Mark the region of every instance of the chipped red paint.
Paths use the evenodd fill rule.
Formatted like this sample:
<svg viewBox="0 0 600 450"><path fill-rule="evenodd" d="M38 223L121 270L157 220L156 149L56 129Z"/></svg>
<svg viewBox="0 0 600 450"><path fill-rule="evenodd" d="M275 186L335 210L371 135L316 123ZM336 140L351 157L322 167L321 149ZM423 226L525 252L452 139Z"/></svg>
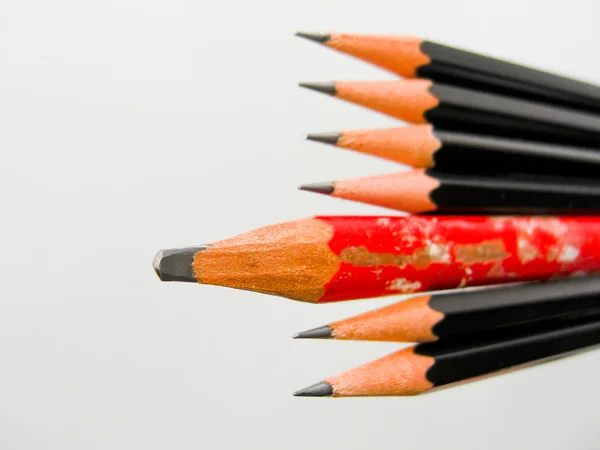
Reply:
<svg viewBox="0 0 600 450"><path fill-rule="evenodd" d="M591 272L600 270L600 218L588 217L435 217L431 216L383 217L321 217L317 218L333 225L334 234L329 244L331 249L342 261L339 271L325 287L325 293L319 302L329 302L361 298L370 298L388 295L526 280L541 280L577 272Z"/></svg>

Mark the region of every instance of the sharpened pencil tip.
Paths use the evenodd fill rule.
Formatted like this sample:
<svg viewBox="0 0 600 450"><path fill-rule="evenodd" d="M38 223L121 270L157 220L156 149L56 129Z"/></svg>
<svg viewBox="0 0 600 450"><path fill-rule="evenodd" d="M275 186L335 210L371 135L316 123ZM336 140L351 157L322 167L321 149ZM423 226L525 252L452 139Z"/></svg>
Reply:
<svg viewBox="0 0 600 450"><path fill-rule="evenodd" d="M300 390L293 393L294 396L309 397L327 397L333 395L333 388L331 384L325 381L322 381L317 383Z"/></svg>
<svg viewBox="0 0 600 450"><path fill-rule="evenodd" d="M161 281L173 281L196 282L192 266L195 254L200 251L206 249L205 245L198 247L192 247L177 249L160 250L156 255L153 262L154 269Z"/></svg>
<svg viewBox="0 0 600 450"><path fill-rule="evenodd" d="M292 337L295 339L332 339L332 331L329 325L323 326L304 331L297 333Z"/></svg>
<svg viewBox="0 0 600 450"><path fill-rule="evenodd" d="M160 273L160 265L163 255L164 251L160 250L155 256L154 260L153 261L153 267L157 275L160 279L161 274Z"/></svg>
<svg viewBox="0 0 600 450"><path fill-rule="evenodd" d="M301 37L308 40L323 44L330 40L331 38L332 37L328 34L324 33L313 33L301 32L299 31L295 33L295 36Z"/></svg>
<svg viewBox="0 0 600 450"><path fill-rule="evenodd" d="M319 92L329 95L334 96L338 93L334 82L323 82L309 83L301 82L298 86L302 87Z"/></svg>
<svg viewBox="0 0 600 450"><path fill-rule="evenodd" d="M334 182L323 182L321 183L317 183L305 184L298 187L299 190L307 191L327 195L331 195L334 191L335 187Z"/></svg>
<svg viewBox="0 0 600 450"><path fill-rule="evenodd" d="M314 141L332 145L337 145L338 142L341 136L339 133L334 132L332 133L319 133L307 134L305 137L306 140Z"/></svg>

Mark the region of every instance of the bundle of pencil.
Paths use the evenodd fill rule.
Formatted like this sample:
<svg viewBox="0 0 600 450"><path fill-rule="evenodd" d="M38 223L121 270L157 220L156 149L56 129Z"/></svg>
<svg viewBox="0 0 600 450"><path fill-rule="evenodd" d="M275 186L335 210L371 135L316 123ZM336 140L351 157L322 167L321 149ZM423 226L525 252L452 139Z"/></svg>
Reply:
<svg viewBox="0 0 600 450"><path fill-rule="evenodd" d="M218 285L312 303L325 303L415 293L419 296L296 334L295 339L323 339L410 342L417 344L298 391L293 395L339 397L395 395L412 395L486 375L569 355L600 345L600 263L600 150L600 87L550 73L412 37L297 33L298 35L408 78L399 81L307 83L303 86L412 123L398 128L308 134L307 139L410 166L411 170L338 181L301 185L301 189L413 214L406 216L321 216L271 225L210 244L158 251L153 266L161 280ZM484 287L473 292L459 289L467 285Z"/></svg>

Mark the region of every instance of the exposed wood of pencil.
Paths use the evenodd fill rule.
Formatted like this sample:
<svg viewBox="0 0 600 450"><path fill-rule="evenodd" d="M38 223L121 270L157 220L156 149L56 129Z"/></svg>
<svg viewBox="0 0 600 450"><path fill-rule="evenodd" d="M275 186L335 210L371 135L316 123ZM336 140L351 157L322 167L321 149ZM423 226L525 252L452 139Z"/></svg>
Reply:
<svg viewBox="0 0 600 450"><path fill-rule="evenodd" d="M434 168L441 172L462 173L473 172L475 167L478 174L503 174L522 173L593 178L597 178L600 171L600 152L594 149L512 139L495 136L488 136L433 129L431 125L422 124L397 128L347 131L332 133L319 133L306 135L306 139L333 145L342 148L411 166L415 168Z"/></svg>
<svg viewBox="0 0 600 450"><path fill-rule="evenodd" d="M479 134L486 134L582 146L600 145L600 115L583 112L507 97L432 82L428 80L413 80L350 82L300 83L302 87L321 92L411 123L420 124L428 123L443 129Z"/></svg>
<svg viewBox="0 0 600 450"><path fill-rule="evenodd" d="M295 338L408 342L429 342L467 334L475 334L503 328L516 328L535 323L560 323L564 320L600 314L600 276L581 276L573 278L466 292L423 296L413 298L297 334ZM535 251L524 240L519 250L524 258L533 256Z"/></svg>
<svg viewBox="0 0 600 450"><path fill-rule="evenodd" d="M438 82L527 99L555 104L583 110L600 112L600 87L577 80L522 65L459 49L411 36L397 36L346 34L342 33L322 34L298 33L298 35L323 44L328 47L348 54L405 77L429 78Z"/></svg>
<svg viewBox="0 0 600 450"><path fill-rule="evenodd" d="M594 214L600 212L600 183L594 180L572 179L534 175L515 176L511 178L441 173L419 169L410 171L351 179L302 185L299 189L339 198L411 213L482 213L535 214L555 213Z"/></svg>
<svg viewBox="0 0 600 450"><path fill-rule="evenodd" d="M508 330L479 337L474 341L469 341L467 336L462 340L441 340L437 342L420 344L397 352L325 380L294 393L297 396L331 396L340 397L363 396L404 396L418 394L440 386L463 381L551 358L564 356L600 343L600 321L596 319L587 319L570 322L565 322L561 327L535 328L523 333L514 335Z"/></svg>
<svg viewBox="0 0 600 450"><path fill-rule="evenodd" d="M248 290L310 302L328 302L454 288L464 286L487 285L526 280L540 280L581 271L596 271L600 269L600 217L552 217L412 216L404 217L323 216L273 225L205 246L159 251L154 262L154 267L161 280L195 282Z"/></svg>
<svg viewBox="0 0 600 450"><path fill-rule="evenodd" d="M346 131L335 133L307 134L306 139L333 145L347 149L419 168L429 168L435 165L434 155L442 148L442 143L434 133L431 125L415 125L400 128L368 130Z"/></svg>

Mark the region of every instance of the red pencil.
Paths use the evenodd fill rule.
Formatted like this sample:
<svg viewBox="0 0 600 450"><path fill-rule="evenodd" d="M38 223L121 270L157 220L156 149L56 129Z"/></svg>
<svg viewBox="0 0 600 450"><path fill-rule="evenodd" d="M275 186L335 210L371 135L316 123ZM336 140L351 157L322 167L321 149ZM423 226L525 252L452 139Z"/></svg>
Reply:
<svg viewBox="0 0 600 450"><path fill-rule="evenodd" d="M405 217L329 217L312 218L269 226L206 246L159 251L153 264L161 280L195 282L248 290L309 302L319 303L452 288L470 285L486 285L523 280L541 280L582 271L600 270L600 217L482 217L476 216L454 217L447 216Z"/></svg>

